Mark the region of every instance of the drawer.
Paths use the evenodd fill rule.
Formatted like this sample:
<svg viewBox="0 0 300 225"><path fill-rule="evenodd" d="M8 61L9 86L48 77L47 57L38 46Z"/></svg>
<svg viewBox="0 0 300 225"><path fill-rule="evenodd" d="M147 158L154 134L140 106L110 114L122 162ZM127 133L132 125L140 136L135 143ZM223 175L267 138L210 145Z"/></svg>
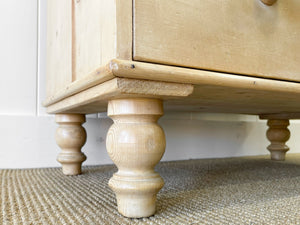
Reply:
<svg viewBox="0 0 300 225"><path fill-rule="evenodd" d="M133 13L133 56L134 60L202 69L278 79L300 81L300 0L279 0L270 7L257 0L134 0Z"/></svg>

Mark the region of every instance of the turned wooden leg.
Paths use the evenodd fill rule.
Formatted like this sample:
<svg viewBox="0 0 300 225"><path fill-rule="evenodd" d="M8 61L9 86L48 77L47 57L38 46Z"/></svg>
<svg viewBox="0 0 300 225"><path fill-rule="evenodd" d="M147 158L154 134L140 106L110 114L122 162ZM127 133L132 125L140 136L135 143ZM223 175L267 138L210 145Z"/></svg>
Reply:
<svg viewBox="0 0 300 225"><path fill-rule="evenodd" d="M81 151L82 146L86 143L86 133L85 129L81 126L85 121L85 115L77 114L57 114L55 118L59 126L56 132L56 141L58 145L62 150L56 159L62 164L62 170L65 175L76 175L81 174L81 166L82 162L86 160L86 157Z"/></svg>
<svg viewBox="0 0 300 225"><path fill-rule="evenodd" d="M155 99L120 99L109 101L108 108L108 115L113 119L114 123L110 128L107 135L107 150L109 155L118 168L118 172L113 175L108 184L116 194L118 209L121 214L127 217L136 218L152 216L155 212L156 206L156 196L159 190L163 187L164 183L159 174L154 171L154 167L160 160L164 154L166 142L164 133L161 127L157 124L157 120L163 115L163 108L162 101Z"/></svg>
<svg viewBox="0 0 300 225"><path fill-rule="evenodd" d="M287 142L290 137L290 132L287 127L289 126L289 120L285 119L269 119L267 123L269 127L267 131L267 136L268 140L272 143L266 148L271 152L271 159L274 160L285 160L285 155L289 148L285 143Z"/></svg>

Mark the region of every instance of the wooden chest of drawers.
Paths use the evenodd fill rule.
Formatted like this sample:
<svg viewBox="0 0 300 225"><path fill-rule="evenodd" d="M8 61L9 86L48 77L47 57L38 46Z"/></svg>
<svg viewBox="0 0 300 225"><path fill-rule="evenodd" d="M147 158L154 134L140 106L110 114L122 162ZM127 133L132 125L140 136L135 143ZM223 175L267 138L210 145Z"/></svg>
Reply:
<svg viewBox="0 0 300 225"><path fill-rule="evenodd" d="M268 147L274 160L283 160L288 147L284 143L289 139L288 120L300 118L300 13L300 2L296 0L235 0L231 1L217 0L114 0L50 0L48 4L47 47L47 98L44 103L49 113L57 114L56 121L60 124L56 138L58 145L63 149L57 160L63 164L63 173L70 175L80 174L81 164L86 158L80 149L85 144L86 134L81 125L85 120L85 114L107 111L114 122L107 135L107 151L119 170L109 182L117 197L119 212L128 217L143 217L152 215L155 211L156 194L163 185L163 179L154 171L154 167L163 155L165 147L165 137L162 129L156 123L159 117L163 115L163 110L235 113L258 115L263 119L268 119L269 128L267 136L271 143Z"/></svg>

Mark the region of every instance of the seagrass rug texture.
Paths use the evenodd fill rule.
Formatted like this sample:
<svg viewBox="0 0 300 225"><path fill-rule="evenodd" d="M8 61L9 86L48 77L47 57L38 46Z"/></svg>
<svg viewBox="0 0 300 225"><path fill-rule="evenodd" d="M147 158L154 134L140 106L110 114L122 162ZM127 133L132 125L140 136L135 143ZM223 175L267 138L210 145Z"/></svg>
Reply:
<svg viewBox="0 0 300 225"><path fill-rule="evenodd" d="M0 170L1 200L0 224L8 225L15 224L114 224L207 224L300 224L300 155L290 155L286 162L273 162L265 157L190 160L186 161L166 162L160 163L156 169L165 180L165 186L158 195L157 210L156 215L149 218L139 219L133 219L125 218L118 214L114 195L107 185L108 180L117 169L112 165L102 166L84 167L82 176L64 176L59 168L12 170Z"/></svg>

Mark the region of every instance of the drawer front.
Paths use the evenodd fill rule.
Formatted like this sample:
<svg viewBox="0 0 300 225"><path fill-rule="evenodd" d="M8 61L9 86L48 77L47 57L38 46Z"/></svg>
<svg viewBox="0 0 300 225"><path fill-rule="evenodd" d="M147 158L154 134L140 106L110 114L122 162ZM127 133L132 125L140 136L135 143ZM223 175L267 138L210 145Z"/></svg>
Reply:
<svg viewBox="0 0 300 225"><path fill-rule="evenodd" d="M134 7L133 56L134 60L210 70L287 80L300 81L300 0L278 0L273 6L267 6L259 0L134 0Z"/></svg>

